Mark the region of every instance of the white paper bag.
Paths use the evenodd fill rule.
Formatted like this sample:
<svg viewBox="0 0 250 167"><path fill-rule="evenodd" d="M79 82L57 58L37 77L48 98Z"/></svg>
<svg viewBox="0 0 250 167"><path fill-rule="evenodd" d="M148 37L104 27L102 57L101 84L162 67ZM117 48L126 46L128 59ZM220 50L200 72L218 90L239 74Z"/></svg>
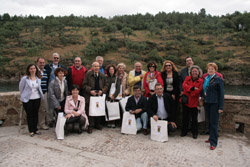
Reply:
<svg viewBox="0 0 250 167"><path fill-rule="evenodd" d="M106 121L108 121L120 119L120 113L119 102L114 102L106 101L107 108L107 112L108 116L106 115L105 114Z"/></svg>
<svg viewBox="0 0 250 167"><path fill-rule="evenodd" d="M128 99L130 96L125 96L127 97L122 98L119 102L121 106L123 112L126 112L125 108L127 103Z"/></svg>
<svg viewBox="0 0 250 167"><path fill-rule="evenodd" d="M63 115L63 113L59 113L58 116L55 130L57 138L58 139L64 139L64 127L66 120L66 119Z"/></svg>
<svg viewBox="0 0 250 167"><path fill-rule="evenodd" d="M105 99L106 95L104 94L101 96L91 96L90 98L89 111L89 115L92 116L105 116Z"/></svg>
<svg viewBox="0 0 250 167"><path fill-rule="evenodd" d="M157 79L152 79L154 80L150 80L149 83L149 90L155 90L155 86L157 82Z"/></svg>
<svg viewBox="0 0 250 167"><path fill-rule="evenodd" d="M155 121L151 116L151 140L162 142L168 141L168 121L165 121L161 120Z"/></svg>
<svg viewBox="0 0 250 167"><path fill-rule="evenodd" d="M112 97L114 94L116 90L116 82L114 83L112 83L110 88L109 97ZM116 98L114 99L120 100L122 97L122 85L120 85L120 91Z"/></svg>
<svg viewBox="0 0 250 167"><path fill-rule="evenodd" d="M128 134L132 134L136 135L137 131L136 124L135 115L133 114L128 113L130 112L124 112L123 117L122 124L121 133Z"/></svg>
<svg viewBox="0 0 250 167"><path fill-rule="evenodd" d="M205 110L203 105L201 108L200 106L200 111L198 111L198 117L197 115L198 122L204 122L205 120Z"/></svg>

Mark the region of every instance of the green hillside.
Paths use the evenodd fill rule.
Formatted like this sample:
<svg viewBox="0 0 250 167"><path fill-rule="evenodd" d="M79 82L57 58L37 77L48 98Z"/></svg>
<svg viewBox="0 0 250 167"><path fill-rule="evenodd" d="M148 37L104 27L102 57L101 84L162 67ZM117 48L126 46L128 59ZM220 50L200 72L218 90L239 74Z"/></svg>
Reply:
<svg viewBox="0 0 250 167"><path fill-rule="evenodd" d="M104 56L105 64L124 62L127 66L127 70L132 70L134 61L142 61L146 65L149 61L153 61L157 62L160 70L163 61L168 59L173 61L180 70L185 65L184 60L187 55L193 56L195 63L205 69L207 63L214 60L219 66L219 71L224 74L226 84L241 85L250 85L250 51L249 47L250 43L250 13L243 13L237 12L223 16L213 16L206 14L205 9L201 9L199 13L180 13L176 12L168 13L161 12L155 15L148 14L142 15L142 14L118 16L108 19L96 16L86 17L78 17L73 15L61 17L48 16L44 18L37 16L9 16L8 13L0 15L0 74L1 78L14 78L18 79L24 72L27 64L34 62L39 55L49 60L53 52L58 52L62 57L63 64L68 66L72 64L73 57L78 56L82 57L85 65L89 66L97 55Z"/></svg>

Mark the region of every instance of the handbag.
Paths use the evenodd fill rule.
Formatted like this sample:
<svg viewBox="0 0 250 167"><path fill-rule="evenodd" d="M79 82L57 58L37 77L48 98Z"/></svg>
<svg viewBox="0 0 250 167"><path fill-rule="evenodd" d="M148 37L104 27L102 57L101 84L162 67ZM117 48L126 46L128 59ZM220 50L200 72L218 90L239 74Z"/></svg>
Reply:
<svg viewBox="0 0 250 167"><path fill-rule="evenodd" d="M153 90L154 91L155 90L155 86L157 82L157 79L152 79L154 80L150 80L149 83L149 90Z"/></svg>
<svg viewBox="0 0 250 167"><path fill-rule="evenodd" d="M119 102L114 102L106 101L107 111L106 115L105 116L106 121L116 120L120 119L120 113Z"/></svg>
<svg viewBox="0 0 250 167"><path fill-rule="evenodd" d="M155 121L151 116L151 140L162 142L168 141L168 121L165 121L161 120Z"/></svg>
<svg viewBox="0 0 250 167"><path fill-rule="evenodd" d="M77 122L80 120L81 115L77 116L72 117L74 116L72 116L68 119L66 120L66 124L69 124ZM80 100L78 100L77 107L78 108L74 111L78 111L79 106L80 102Z"/></svg>
<svg viewBox="0 0 250 167"><path fill-rule="evenodd" d="M89 116L105 116L105 99L106 95L104 94L101 96L92 96L90 97L89 112Z"/></svg>
<svg viewBox="0 0 250 167"><path fill-rule="evenodd" d="M206 121L205 120L205 110L203 105L201 108L200 106L200 111L198 111L198 113L197 117L198 123Z"/></svg>
<svg viewBox="0 0 250 167"><path fill-rule="evenodd" d="M128 134L132 134L136 135L137 131L136 124L135 115L133 114L128 113L130 112L124 112L123 117L122 124L121 133Z"/></svg>
<svg viewBox="0 0 250 167"><path fill-rule="evenodd" d="M119 102L121 106L123 113L127 111L125 109L128 99L130 96L125 96L127 97L122 98Z"/></svg>
<svg viewBox="0 0 250 167"><path fill-rule="evenodd" d="M181 101L183 105L184 104L188 104L188 96L184 94L183 93Z"/></svg>
<svg viewBox="0 0 250 167"><path fill-rule="evenodd" d="M109 97L111 98L114 94L116 90L116 88L117 76L115 82L116 83L112 83L110 88ZM122 85L120 85L120 91L116 98L114 99L120 100L122 97Z"/></svg>

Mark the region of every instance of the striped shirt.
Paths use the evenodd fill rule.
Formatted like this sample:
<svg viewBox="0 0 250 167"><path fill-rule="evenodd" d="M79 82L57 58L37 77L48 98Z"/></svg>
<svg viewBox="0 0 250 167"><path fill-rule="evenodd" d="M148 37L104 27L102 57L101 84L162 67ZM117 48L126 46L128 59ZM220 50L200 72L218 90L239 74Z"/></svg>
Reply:
<svg viewBox="0 0 250 167"><path fill-rule="evenodd" d="M39 70L42 76L41 81L41 88L44 94L45 93L46 93L48 89L47 80L48 82L48 76L45 68L42 72L39 68Z"/></svg>

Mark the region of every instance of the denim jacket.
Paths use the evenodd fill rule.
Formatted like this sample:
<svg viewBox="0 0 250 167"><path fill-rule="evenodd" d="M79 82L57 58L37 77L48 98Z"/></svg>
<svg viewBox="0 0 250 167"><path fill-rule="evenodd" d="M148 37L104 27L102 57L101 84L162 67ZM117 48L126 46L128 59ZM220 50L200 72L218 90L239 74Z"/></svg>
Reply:
<svg viewBox="0 0 250 167"><path fill-rule="evenodd" d="M24 78L23 76L19 83L20 97L21 101L25 103L27 103L29 100L32 93L32 87L29 81L29 80L28 76L24 76ZM42 100L44 96L43 97L43 93L41 87L41 81L40 79L36 77L36 82L38 83L39 87L40 98L41 96Z"/></svg>
<svg viewBox="0 0 250 167"><path fill-rule="evenodd" d="M211 79L208 86L206 88L206 92L204 96L205 102L206 103L218 103L218 105L219 109L223 110L224 106L224 84L222 79L216 75L214 75Z"/></svg>

